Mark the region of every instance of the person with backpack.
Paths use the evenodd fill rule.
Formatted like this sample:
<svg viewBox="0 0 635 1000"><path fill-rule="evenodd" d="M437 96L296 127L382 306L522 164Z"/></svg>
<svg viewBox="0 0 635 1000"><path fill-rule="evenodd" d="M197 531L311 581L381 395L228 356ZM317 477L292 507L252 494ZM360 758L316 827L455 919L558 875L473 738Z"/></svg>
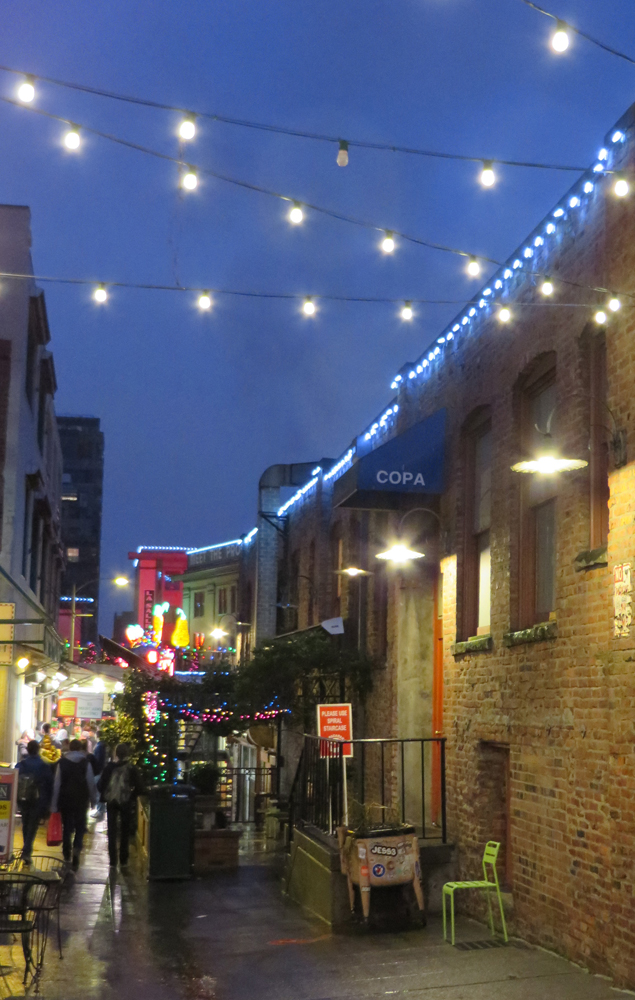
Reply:
<svg viewBox="0 0 635 1000"><path fill-rule="evenodd" d="M25 866L30 865L33 845L40 821L48 814L53 788L53 769L40 757L40 744L33 738L26 744L27 755L15 765L18 772L18 788L17 797L22 819L23 843L22 861Z"/></svg>
<svg viewBox="0 0 635 1000"><path fill-rule="evenodd" d="M116 868L118 857L122 867L127 866L129 854L129 841L137 795L143 792L142 782L138 769L129 761L131 745L123 742L116 747L116 760L107 763L99 780L101 799L106 803L107 813L107 830L110 865Z"/></svg>
<svg viewBox="0 0 635 1000"><path fill-rule="evenodd" d="M80 739L72 739L70 743L69 751L61 757L56 772L53 793L52 812L61 812L63 832L63 857L67 862L72 860L72 867L75 872L79 866L83 840L87 826L87 816L89 804L95 805L97 800L97 791L91 766L82 750Z"/></svg>

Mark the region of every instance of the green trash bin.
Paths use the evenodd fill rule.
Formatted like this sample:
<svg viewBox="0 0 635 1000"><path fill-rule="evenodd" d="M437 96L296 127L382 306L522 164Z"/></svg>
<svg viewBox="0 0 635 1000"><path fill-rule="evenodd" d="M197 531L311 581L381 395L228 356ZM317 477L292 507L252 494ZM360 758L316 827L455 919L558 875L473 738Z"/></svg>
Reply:
<svg viewBox="0 0 635 1000"><path fill-rule="evenodd" d="M150 790L149 831L149 866L148 877L153 880L186 879L192 878L194 855L194 787L182 783L154 785Z"/></svg>

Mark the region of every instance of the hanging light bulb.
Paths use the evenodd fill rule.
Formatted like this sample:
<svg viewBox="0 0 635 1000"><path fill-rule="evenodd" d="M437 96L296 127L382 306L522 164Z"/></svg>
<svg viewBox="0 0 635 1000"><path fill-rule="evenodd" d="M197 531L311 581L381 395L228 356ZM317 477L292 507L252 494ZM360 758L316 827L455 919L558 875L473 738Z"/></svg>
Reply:
<svg viewBox="0 0 635 1000"><path fill-rule="evenodd" d="M303 220L303 210L298 202L294 202L293 208L289 211L289 221L294 224L300 224Z"/></svg>
<svg viewBox="0 0 635 1000"><path fill-rule="evenodd" d="M34 100L35 94L35 89L34 85L35 79L31 76L27 76L24 81L19 86L17 92L18 99L24 103L30 103Z"/></svg>
<svg viewBox="0 0 635 1000"><path fill-rule="evenodd" d="M315 315L316 307L311 297L305 297L303 304L303 311L305 315L310 316Z"/></svg>
<svg viewBox="0 0 635 1000"><path fill-rule="evenodd" d="M198 182L197 174L193 167L189 166L187 172L183 175L182 182L182 187L189 191L195 190L197 186Z"/></svg>
<svg viewBox="0 0 635 1000"><path fill-rule="evenodd" d="M617 312L621 307L621 302L619 298L615 297L611 297L608 303L608 308L613 312Z"/></svg>
<svg viewBox="0 0 635 1000"><path fill-rule="evenodd" d="M541 293L546 296L551 296L554 291L554 287L553 283L549 278L545 278L540 288Z"/></svg>
<svg viewBox="0 0 635 1000"><path fill-rule="evenodd" d="M348 147L348 142L341 140L339 142L339 148L336 161L338 166L343 167L347 166L349 162Z"/></svg>
<svg viewBox="0 0 635 1000"><path fill-rule="evenodd" d="M602 310L598 310L595 314L594 318L596 323L599 325L604 325L607 321L607 317L606 313Z"/></svg>
<svg viewBox="0 0 635 1000"><path fill-rule="evenodd" d="M471 256L468 263L467 268L467 272L470 276L475 277L479 275L481 270L480 265L477 259L473 256Z"/></svg>
<svg viewBox="0 0 635 1000"><path fill-rule="evenodd" d="M102 304L106 302L108 297L106 289L104 285L100 284L93 292L93 298L96 303Z"/></svg>
<svg viewBox="0 0 635 1000"><path fill-rule="evenodd" d="M395 242L391 231L386 231L385 236L381 244L381 248L383 252L388 254L393 252L395 248Z"/></svg>
<svg viewBox="0 0 635 1000"><path fill-rule="evenodd" d="M480 175L480 181L483 186L490 187L494 185L496 180L496 176L493 169L493 161L483 161L483 168Z"/></svg>
<svg viewBox="0 0 635 1000"><path fill-rule="evenodd" d="M181 122L179 128L179 135L181 139L188 141L193 139L196 133L195 117L188 114Z"/></svg>
<svg viewBox="0 0 635 1000"><path fill-rule="evenodd" d="M410 301L406 301L401 311L401 318L407 321L412 320L413 316L413 312L412 305Z"/></svg>
<svg viewBox="0 0 635 1000"><path fill-rule="evenodd" d="M201 310L209 310L212 305L212 300L208 291L204 291L199 297L197 302L198 306Z"/></svg>
<svg viewBox="0 0 635 1000"><path fill-rule="evenodd" d="M504 307L499 310L498 314L498 318L500 322L505 323L510 322L512 314L509 308Z"/></svg>
<svg viewBox="0 0 635 1000"><path fill-rule="evenodd" d="M76 150L80 147L81 140L78 127L72 125L71 128L65 133L63 141L66 148L72 151Z"/></svg>
<svg viewBox="0 0 635 1000"><path fill-rule="evenodd" d="M623 177L619 176L616 180L613 188L614 192L617 197L625 197L629 192L630 188L627 180Z"/></svg>
<svg viewBox="0 0 635 1000"><path fill-rule="evenodd" d="M555 31L551 38L551 46L554 51L558 53L563 53L568 49L570 42L568 31L568 27L565 22L558 20Z"/></svg>

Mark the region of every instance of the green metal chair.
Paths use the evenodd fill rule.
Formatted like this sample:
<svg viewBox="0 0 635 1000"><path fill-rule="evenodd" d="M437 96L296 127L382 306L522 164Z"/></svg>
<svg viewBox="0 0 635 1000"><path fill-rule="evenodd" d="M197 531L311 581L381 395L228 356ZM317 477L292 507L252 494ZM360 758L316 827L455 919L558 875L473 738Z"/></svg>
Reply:
<svg viewBox="0 0 635 1000"><path fill-rule="evenodd" d="M451 917L451 944L455 945L454 891L458 889L478 889L486 892L488 905L489 923L492 936L495 936L495 932L491 901L491 891L495 890L498 898L504 941L508 941L503 905L496 867L496 863L501 843L491 841L486 844L483 856L482 863L484 880L448 882L444 884L442 892L443 904L443 928L444 940L447 940L446 925L446 896L450 897ZM491 867L492 878L488 878L487 865Z"/></svg>

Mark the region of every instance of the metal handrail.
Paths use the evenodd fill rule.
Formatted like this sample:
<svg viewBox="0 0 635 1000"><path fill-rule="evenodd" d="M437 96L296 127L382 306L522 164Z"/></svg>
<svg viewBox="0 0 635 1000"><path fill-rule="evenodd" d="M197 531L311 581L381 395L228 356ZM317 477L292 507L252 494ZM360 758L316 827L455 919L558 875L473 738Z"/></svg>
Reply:
<svg viewBox="0 0 635 1000"><path fill-rule="evenodd" d="M422 839L440 839L447 843L447 824L445 758L445 737L409 738L367 738L342 741L305 734L303 747L289 797L288 846L294 826L310 825L330 834L346 820L347 808L344 799L346 784L352 785L353 795L363 808L372 803L384 811L392 807L399 813L402 823L411 822L418 828ZM349 745L353 751L353 773L347 782L345 749ZM410 813L420 810L420 815L415 821ZM380 802L373 802L373 793L378 793ZM420 753L412 754L417 745Z"/></svg>

